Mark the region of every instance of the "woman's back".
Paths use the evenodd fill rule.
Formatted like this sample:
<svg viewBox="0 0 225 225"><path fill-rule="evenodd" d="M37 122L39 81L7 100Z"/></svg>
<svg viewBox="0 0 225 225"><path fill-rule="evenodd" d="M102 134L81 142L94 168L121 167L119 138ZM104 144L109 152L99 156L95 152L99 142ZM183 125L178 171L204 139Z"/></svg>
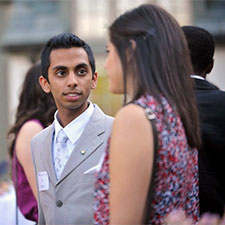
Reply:
<svg viewBox="0 0 225 225"><path fill-rule="evenodd" d="M158 145L158 153L156 174L154 175L155 185L155 190L151 206L152 212L150 218L150 224L161 224L161 219L169 212L176 208L183 208L187 214L197 221L199 216L198 180L198 158L197 149L191 149L188 144L184 129L180 119L164 97L162 100L163 107L157 103L153 97L148 95L137 100L135 104L140 104L143 108L150 107L156 116L155 123L158 133L159 142Z"/></svg>
<svg viewBox="0 0 225 225"><path fill-rule="evenodd" d="M175 208L183 208L187 214L197 221L199 212L198 211L198 206L199 202L198 197L198 176L197 153L197 149L191 149L187 143L187 139L180 119L164 97L162 100L162 106L156 102L156 100L149 94L138 99L135 103L142 106L144 108L150 108L156 115L155 123L158 133L158 153L156 174L154 175L155 183L155 190L151 204L151 211L149 224L162 224L163 220L167 214ZM95 224L107 224L109 221L109 202L108 198L109 190L109 184L110 180L108 172L109 168L108 151L107 151L104 163L99 173L96 187L95 200ZM140 148L136 150L142 154Z"/></svg>

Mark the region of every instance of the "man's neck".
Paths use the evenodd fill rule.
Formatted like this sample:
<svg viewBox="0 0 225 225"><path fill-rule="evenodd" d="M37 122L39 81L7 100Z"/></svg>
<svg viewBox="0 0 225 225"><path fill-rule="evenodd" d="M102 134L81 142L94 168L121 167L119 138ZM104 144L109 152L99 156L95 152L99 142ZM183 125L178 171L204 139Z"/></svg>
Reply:
<svg viewBox="0 0 225 225"><path fill-rule="evenodd" d="M76 109L72 110L58 111L58 115L57 117L58 121L62 127L64 127L68 125L69 123L75 119L80 115L87 109L88 105L86 106L80 110Z"/></svg>

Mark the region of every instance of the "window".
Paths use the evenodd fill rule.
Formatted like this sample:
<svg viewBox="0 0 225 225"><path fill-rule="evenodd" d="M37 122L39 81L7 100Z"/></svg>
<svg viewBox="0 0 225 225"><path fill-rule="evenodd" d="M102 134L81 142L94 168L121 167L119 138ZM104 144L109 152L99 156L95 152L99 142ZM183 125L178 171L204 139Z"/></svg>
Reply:
<svg viewBox="0 0 225 225"><path fill-rule="evenodd" d="M225 44L225 1L223 0L193 0L193 7L194 23L196 26L203 27L214 35L216 41L221 42Z"/></svg>

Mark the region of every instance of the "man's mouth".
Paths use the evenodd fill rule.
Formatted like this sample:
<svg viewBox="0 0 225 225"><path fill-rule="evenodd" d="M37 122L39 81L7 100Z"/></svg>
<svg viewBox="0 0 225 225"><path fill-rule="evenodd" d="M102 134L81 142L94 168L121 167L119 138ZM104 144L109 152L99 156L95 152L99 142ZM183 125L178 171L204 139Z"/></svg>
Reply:
<svg viewBox="0 0 225 225"><path fill-rule="evenodd" d="M73 92L69 91L71 92L67 91L69 92L64 92L63 95L74 97L75 96L81 95L81 92Z"/></svg>
<svg viewBox="0 0 225 225"><path fill-rule="evenodd" d="M74 94L70 93L65 95L72 97L78 96L78 94Z"/></svg>
<svg viewBox="0 0 225 225"><path fill-rule="evenodd" d="M76 100L80 97L81 93L79 92L67 92L63 94L68 100L72 101Z"/></svg>

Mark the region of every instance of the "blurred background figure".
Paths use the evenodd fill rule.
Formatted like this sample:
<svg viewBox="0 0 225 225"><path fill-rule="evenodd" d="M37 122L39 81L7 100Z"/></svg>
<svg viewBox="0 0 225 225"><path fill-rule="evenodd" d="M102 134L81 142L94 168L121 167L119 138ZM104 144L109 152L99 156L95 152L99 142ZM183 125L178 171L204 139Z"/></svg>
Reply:
<svg viewBox="0 0 225 225"><path fill-rule="evenodd" d="M115 116L110 142L101 168L98 174L95 196L95 224L162 224L166 214L176 208L180 208L196 222L199 218L198 177L198 154L197 149L200 145L201 141L197 106L191 78L192 69L189 56L183 53L188 51L187 42L180 26L171 14L156 5L145 4L123 14L116 19L109 27L109 39L106 50L108 55L105 65L108 75L110 92L117 94L124 94L126 103Z"/></svg>
<svg viewBox="0 0 225 225"><path fill-rule="evenodd" d="M225 207L225 166L224 162L225 156L225 92L206 80L207 77L213 68L214 62L214 52L215 46L213 36L206 30L202 28L193 26L184 26L182 28L186 37L190 51L190 53L194 74L191 75L195 83L195 90L200 116L200 120L202 139L202 146L199 150L199 175L200 213L202 214L206 212L217 213L221 216L223 215Z"/></svg>
<svg viewBox="0 0 225 225"><path fill-rule="evenodd" d="M31 221L24 218L24 217L19 210L17 212L16 209L15 191L11 182L8 178L8 171L9 165L8 161L4 160L1 160L0 163L0 225L17 225L15 224L22 225L34 225L35 223Z"/></svg>
<svg viewBox="0 0 225 225"><path fill-rule="evenodd" d="M27 73L23 85L19 100L19 104L17 110L15 123L10 129L8 133L9 145L9 153L12 163L12 176L14 185L16 192L16 196L17 204L24 217L33 221L37 221L38 217L36 182L30 148L30 142L33 136L49 125L53 121L56 108L54 101L51 94L46 94L42 89L39 83L39 78L41 75L41 67L39 63L32 66Z"/></svg>
<svg viewBox="0 0 225 225"><path fill-rule="evenodd" d="M1 160L0 163L0 196L2 195L9 190L9 183L5 181L1 181L2 178L5 177L8 171L8 162L5 160Z"/></svg>

